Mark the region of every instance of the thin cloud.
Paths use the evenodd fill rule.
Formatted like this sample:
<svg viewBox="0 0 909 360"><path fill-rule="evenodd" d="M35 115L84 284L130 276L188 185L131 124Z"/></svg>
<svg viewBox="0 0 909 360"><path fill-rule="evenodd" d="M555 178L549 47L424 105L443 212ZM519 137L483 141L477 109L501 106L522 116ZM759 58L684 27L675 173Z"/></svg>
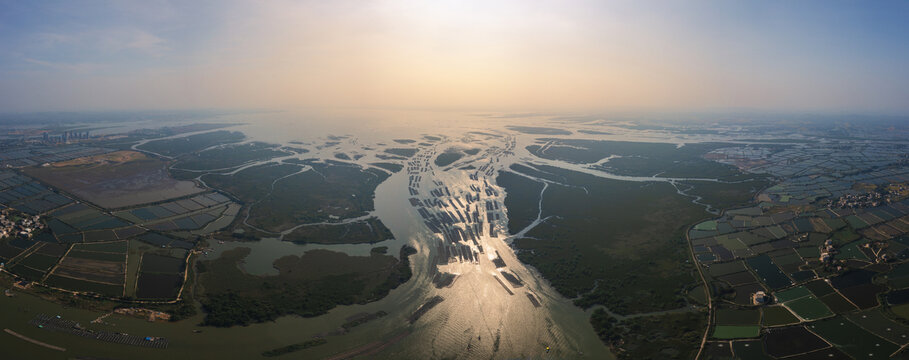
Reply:
<svg viewBox="0 0 909 360"><path fill-rule="evenodd" d="M92 63L76 63L54 62L31 58L24 58L25 62L42 66L53 70L80 73L86 73L98 70L102 67L101 65Z"/></svg>
<svg viewBox="0 0 909 360"><path fill-rule="evenodd" d="M69 48L76 49L91 49L96 54L111 54L125 52L130 52L157 57L163 56L171 51L167 40L150 32L136 28L125 28L119 27L102 29L66 34L45 32L36 34L34 43L41 50L48 50Z"/></svg>

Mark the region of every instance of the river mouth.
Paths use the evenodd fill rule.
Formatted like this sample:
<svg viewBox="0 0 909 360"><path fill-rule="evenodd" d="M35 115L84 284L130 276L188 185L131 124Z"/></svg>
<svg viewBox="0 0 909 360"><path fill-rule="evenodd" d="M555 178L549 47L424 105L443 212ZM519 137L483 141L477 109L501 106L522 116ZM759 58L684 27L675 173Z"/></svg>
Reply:
<svg viewBox="0 0 909 360"><path fill-rule="evenodd" d="M505 190L495 182L498 173L517 163L551 165L621 181L668 182L691 179L620 176L587 166L535 157L524 148L536 142L539 135L515 133L506 128L513 120L493 120L468 115L434 114L428 119L416 121L409 115L378 124L372 114L339 123L332 117L300 121L308 116L294 113L272 113L260 115L224 116L212 120L236 125L224 129L246 133L246 142L260 141L286 147L303 147L309 151L255 162L223 171L229 174L258 165L296 160L342 161L366 167L389 160L404 165L404 169L389 175L375 190L375 210L366 215L378 217L393 233L394 239L364 244L299 244L281 240L282 235L267 236L256 242L211 241L200 260L215 259L228 250L247 247L251 251L239 266L248 274L259 276L275 275L274 260L318 249L335 251L354 256L368 256L375 247L388 247L392 254L405 244L418 249L411 259L414 277L380 300L361 305L338 306L324 315L311 318L283 317L274 322L224 329L196 327L199 317L176 324L143 324L115 315L107 320L112 327L180 339L192 334L187 344L174 340L168 351L178 358L194 352L191 347L207 348L216 338L238 340L244 336L255 340L255 349L245 351L226 344L216 352L258 355L264 351L299 342L314 336L327 337L329 343L305 350L306 356L327 357L361 350L376 358L611 358L611 354L589 325L589 314L555 291L536 270L521 263L509 243L517 236L507 233L508 211L504 205ZM388 314L344 333L337 333L339 326L358 316L380 312ZM439 165L435 157L452 148L470 150L461 157ZM447 218L447 231L437 231L419 210L430 211L435 219ZM383 149L416 149L416 154L403 161ZM454 280L440 287L436 281L440 273L452 274ZM521 235L544 219L539 219L517 235ZM443 299L427 309L426 305L435 299ZM456 123L443 121L457 117ZM74 317L89 317L81 312Z"/></svg>
<svg viewBox="0 0 909 360"><path fill-rule="evenodd" d="M405 163L405 170L393 174L376 188L375 209L369 216L376 216L394 233L394 239L371 244L294 244L274 237L255 242L228 242L212 244L204 258L215 258L227 250L244 247L252 250L241 266L246 272L256 275L275 275L273 261L285 255L298 255L313 249L325 249L360 256L369 255L371 249L382 245L394 250L405 244L415 247L419 253L411 256L414 272L413 278L381 300L362 306L338 307L330 312L331 317L347 317L366 312L387 311L389 315L369 323L369 327L381 327L386 333L403 334L390 339L376 338L387 343L382 352L370 355L382 358L430 358L443 357L466 358L511 357L609 358L609 351L596 336L589 325L587 313L557 293L532 269L521 264L507 243L507 211L500 202L506 193L494 183L497 172L517 160L501 151L515 148L514 137L495 129L483 128L496 134L467 140L464 135L477 129L475 125L446 128L409 129L409 134L402 133L393 127L383 140L370 144L355 135L343 140L336 146L303 154L299 158L333 158L336 153L365 154L364 148L407 147L412 144L395 143L392 139L413 139L415 143L423 143L418 153ZM474 233L475 242L470 246L477 256L471 260L463 256L449 259L450 253L441 249L452 241L429 228L418 210L409 199L438 200L465 210L465 194L472 193L471 186L487 187L500 208L486 225ZM452 146L478 147L484 150L439 169L432 162L434 155ZM432 281L440 273L452 274L455 279L447 286L439 288ZM422 306L436 297L444 299L416 319L412 315ZM431 188L447 188L449 192L442 198L426 194ZM310 150L321 140L295 139L282 144L307 143ZM508 282L501 272L512 274L521 280L520 287ZM364 166L380 160L367 155L355 162ZM499 269L492 261L494 253L508 266ZM348 343L354 350L357 340L346 341L345 336L328 340ZM251 139L268 142L278 140L265 136ZM490 164L483 174L471 169ZM306 331L316 334L331 330L313 328ZM425 135L442 139L426 143ZM485 220L487 215L484 209L477 214ZM499 149L499 153L484 151L488 149ZM312 353L322 353L319 348L313 348ZM333 350L322 349L328 355Z"/></svg>
<svg viewBox="0 0 909 360"><path fill-rule="evenodd" d="M311 161L355 164L363 168L376 168L376 164L392 162L403 166L400 171L389 171L389 176L375 189L374 210L358 218L331 220L333 224L376 216L393 233L393 239L357 244L293 243L283 238L295 228L325 223L301 223L254 241L211 241L198 259L215 260L227 251L244 247L250 250L238 265L247 275L276 276L275 260L292 255L299 256L311 250L329 250L353 256L369 256L375 248L386 247L392 254L406 244L418 250L411 258L412 278L377 301L359 305L338 306L323 315L310 318L286 316L272 322L222 329L196 326L201 316L175 324L142 324L117 315L107 318L105 326L189 341L174 340L168 351L178 358L209 347L218 338L256 345L244 351L225 344L215 352L256 356L266 351L317 337L328 339L327 343L304 350L307 357L367 354L372 358L612 358L612 354L590 326L590 314L556 291L538 271L518 260L511 243L545 221L542 200L548 186L562 186L534 177L543 183L536 220L513 234L508 232L509 212L505 205L506 190L496 182L499 174L515 165L552 166L616 181L646 183L672 183L683 181L718 181L713 179L613 175L599 167L617 156L590 165L540 158L526 150L547 135L511 131L513 120L444 113L366 113L353 116L343 113L326 116L286 112L220 116L205 121L232 124L223 130L244 132L247 136L243 143L260 142L274 144L282 149L306 149L215 171L228 176L256 166L274 164L300 164L299 170L274 180L270 187L288 177L315 170L303 163ZM354 328L340 331L341 325L370 314L384 314ZM437 156L454 151L460 155L441 162ZM88 318L90 313L68 312L69 316ZM546 132L545 127L522 129ZM168 138L197 135L193 132Z"/></svg>

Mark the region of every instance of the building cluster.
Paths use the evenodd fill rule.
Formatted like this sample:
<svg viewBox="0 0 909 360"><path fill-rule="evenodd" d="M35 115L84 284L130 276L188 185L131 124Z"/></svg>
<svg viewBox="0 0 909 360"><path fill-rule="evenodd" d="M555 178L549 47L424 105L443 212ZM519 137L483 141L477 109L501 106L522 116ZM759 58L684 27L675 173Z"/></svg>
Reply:
<svg viewBox="0 0 909 360"><path fill-rule="evenodd" d="M0 238L12 237L13 236L29 237L44 226L40 220L40 216L30 216L23 214L15 213L10 209L8 208L0 211Z"/></svg>
<svg viewBox="0 0 909 360"><path fill-rule="evenodd" d="M846 194L827 204L831 207L842 208L863 208L874 207L893 203L901 199L907 191L905 184L891 184L882 191L873 191L861 194Z"/></svg>
<svg viewBox="0 0 909 360"><path fill-rule="evenodd" d="M833 256L838 252L833 245L833 241L831 239L827 239L821 249L821 254L819 260L823 263L829 263L833 261Z"/></svg>
<svg viewBox="0 0 909 360"><path fill-rule="evenodd" d="M80 140L89 139L90 135L88 131L83 132L69 131L65 131L60 135L50 135L49 132L44 132L42 138L45 143L65 143L72 140Z"/></svg>
<svg viewBox="0 0 909 360"><path fill-rule="evenodd" d="M888 254L883 251L889 247L889 245L887 242L874 241L861 245L871 253L872 257L876 262L886 262L890 260L890 258Z"/></svg>
<svg viewBox="0 0 909 360"><path fill-rule="evenodd" d="M753 306L754 305L764 305L768 303L772 300L770 296L768 295L763 291L758 291L754 293L753 293L751 298Z"/></svg>

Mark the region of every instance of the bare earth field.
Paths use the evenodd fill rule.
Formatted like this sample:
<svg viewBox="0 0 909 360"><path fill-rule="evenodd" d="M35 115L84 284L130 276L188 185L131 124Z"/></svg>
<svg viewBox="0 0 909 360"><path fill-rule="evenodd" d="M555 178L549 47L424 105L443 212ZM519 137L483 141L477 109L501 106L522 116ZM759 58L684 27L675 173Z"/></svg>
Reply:
<svg viewBox="0 0 909 360"><path fill-rule="evenodd" d="M86 200L105 208L117 208L159 201L198 193L204 190L190 181L179 181L171 178L166 170L166 162L148 157L138 152L130 151L119 151L117 152L52 164L49 166L24 169L26 173L46 183L78 196Z"/></svg>

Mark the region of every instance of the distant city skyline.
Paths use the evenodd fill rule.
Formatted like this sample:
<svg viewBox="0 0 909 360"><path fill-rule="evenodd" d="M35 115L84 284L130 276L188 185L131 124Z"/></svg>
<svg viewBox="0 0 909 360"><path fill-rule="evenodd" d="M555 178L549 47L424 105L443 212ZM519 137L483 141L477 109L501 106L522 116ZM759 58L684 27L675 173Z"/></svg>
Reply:
<svg viewBox="0 0 909 360"><path fill-rule="evenodd" d="M597 1L192 1L145 1L137 2L73 1L26 2L0 0L0 112L158 109L232 108L281 109L316 107L408 108L477 111L603 111L628 109L697 111L711 109L909 114L909 3L893 1L865 2L829 1L708 1L686 2Z"/></svg>

